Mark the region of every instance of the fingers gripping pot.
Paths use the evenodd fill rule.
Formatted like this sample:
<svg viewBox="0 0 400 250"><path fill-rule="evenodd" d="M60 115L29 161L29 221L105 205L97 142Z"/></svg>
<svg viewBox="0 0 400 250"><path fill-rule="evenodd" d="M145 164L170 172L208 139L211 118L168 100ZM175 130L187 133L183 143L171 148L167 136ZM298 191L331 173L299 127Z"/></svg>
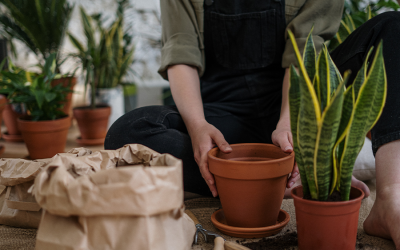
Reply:
<svg viewBox="0 0 400 250"><path fill-rule="evenodd" d="M160 154L142 145L132 144L117 150L104 150L78 157L74 156L62 155L53 159L35 180L34 193L38 202L45 211L38 231L36 245L37 249L113 249L117 250L132 249L169 249L177 250L190 249L194 236L195 228L190 218L184 214L182 174L182 162L169 154Z"/></svg>

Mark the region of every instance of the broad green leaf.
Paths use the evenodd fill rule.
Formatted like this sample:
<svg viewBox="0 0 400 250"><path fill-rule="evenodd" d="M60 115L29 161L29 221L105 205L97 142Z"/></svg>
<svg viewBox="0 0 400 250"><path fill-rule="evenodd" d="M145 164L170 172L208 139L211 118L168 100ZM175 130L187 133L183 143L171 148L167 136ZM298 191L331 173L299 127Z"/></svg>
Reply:
<svg viewBox="0 0 400 250"><path fill-rule="evenodd" d="M39 107L40 108L41 108L45 99L45 92L42 90L32 90L33 93L36 99L37 103Z"/></svg>
<svg viewBox="0 0 400 250"><path fill-rule="evenodd" d="M45 93L45 99L47 102L51 102L53 100L57 97L57 94L55 93Z"/></svg>
<svg viewBox="0 0 400 250"><path fill-rule="evenodd" d="M382 41L378 47L373 61L365 82L360 88L358 97L351 117L341 162L341 178L340 191L342 200L349 200L351 179L353 169L356 158L364 142L365 134L372 128L379 118L382 112L386 97L386 77L382 51Z"/></svg>
<svg viewBox="0 0 400 250"><path fill-rule="evenodd" d="M298 140L298 132L297 134L299 116L300 102L300 94L299 77L293 65L291 65L290 70L290 81L289 96L290 114L291 132L292 130L293 145L295 153L295 159L298 165L303 187L303 194L305 195L309 194L308 184L305 171L304 166L301 155Z"/></svg>
<svg viewBox="0 0 400 250"><path fill-rule="evenodd" d="M322 115L322 119L321 126L319 126L318 133L316 140L316 144L314 156L314 161L316 164L316 173L315 173L318 177L318 200L323 201L327 200L330 192L330 188L332 172L333 162L333 148L337 138L337 134L339 127L342 110L343 100L344 86L344 82L342 82L335 94L331 103L327 106Z"/></svg>

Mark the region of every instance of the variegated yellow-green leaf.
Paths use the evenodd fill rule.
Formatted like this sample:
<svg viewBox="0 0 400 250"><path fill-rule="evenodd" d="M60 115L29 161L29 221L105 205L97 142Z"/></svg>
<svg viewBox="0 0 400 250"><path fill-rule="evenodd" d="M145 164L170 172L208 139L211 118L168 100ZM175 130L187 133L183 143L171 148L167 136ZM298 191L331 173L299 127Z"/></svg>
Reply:
<svg viewBox="0 0 400 250"><path fill-rule="evenodd" d="M307 38L305 47L303 53L303 60L305 68L309 77L312 82L313 80L315 75L316 69L316 53L314 44L313 40L312 35L313 28L312 28Z"/></svg>
<svg viewBox="0 0 400 250"><path fill-rule="evenodd" d="M365 135L373 126L377 121L383 109L386 98L386 77L382 51L382 41L378 47L368 75L365 82L361 87L351 117L345 141L344 149L341 162L341 178L340 191L342 200L349 200L350 189L352 172L356 158L364 142Z"/></svg>
<svg viewBox="0 0 400 250"><path fill-rule="evenodd" d="M301 179L303 187L303 195L309 195L309 191L308 186L306 175L298 142L298 130L297 132L299 115L300 103L300 94L299 77L293 65L291 65L290 70L290 82L289 95L290 115L290 119L294 151L296 152L295 159L298 165Z"/></svg>

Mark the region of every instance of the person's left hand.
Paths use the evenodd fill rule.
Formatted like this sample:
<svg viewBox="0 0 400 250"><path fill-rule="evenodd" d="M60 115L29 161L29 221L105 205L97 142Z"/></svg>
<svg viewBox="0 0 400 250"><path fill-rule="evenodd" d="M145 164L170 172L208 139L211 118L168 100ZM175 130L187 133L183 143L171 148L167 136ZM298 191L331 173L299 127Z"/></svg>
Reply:
<svg viewBox="0 0 400 250"><path fill-rule="evenodd" d="M286 125L284 124L285 122L280 121L277 126L276 130L273 131L272 136L272 140L273 144L281 148L284 152L289 153L293 152L293 147L292 134L290 129L290 125ZM294 184L300 178L299 171L296 161L292 172L288 180L287 184L287 188L291 188ZM287 121L286 124L290 124Z"/></svg>

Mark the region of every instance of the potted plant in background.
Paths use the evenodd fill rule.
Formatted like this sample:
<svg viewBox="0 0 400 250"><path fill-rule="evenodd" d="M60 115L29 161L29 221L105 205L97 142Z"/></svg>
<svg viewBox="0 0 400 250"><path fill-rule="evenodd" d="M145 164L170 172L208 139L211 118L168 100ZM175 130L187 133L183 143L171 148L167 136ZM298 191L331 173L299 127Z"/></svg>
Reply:
<svg viewBox="0 0 400 250"><path fill-rule="evenodd" d="M2 79L0 83L1 88L0 93L7 94L10 103L23 103L27 111L27 115L18 119L18 125L29 152L29 158L34 159L48 158L64 151L69 127L70 127L71 117L65 114L62 110L63 103L67 95L71 90L67 87L60 85L52 86L51 83L56 74L55 70L56 66L56 54L51 54L46 60L44 65L42 74L35 74L21 70L12 72L3 71L1 74Z"/></svg>
<svg viewBox="0 0 400 250"><path fill-rule="evenodd" d="M76 79L73 75L65 74L61 74L60 67L66 59L62 57L60 50L71 16L74 6L66 0L59 0L55 1L49 0L22 1L18 0L0 0L0 2L5 7L5 11L0 15L0 26L2 26L2 30L1 34L10 42L11 49L16 57L16 50L13 41L15 39L21 42L34 53L39 63L38 64L42 71L46 60L51 54L56 53L56 65L55 72L58 74L53 78L52 86L60 84L72 90L76 83ZM72 112L71 108L72 92L69 93L63 106L64 112L69 114Z"/></svg>
<svg viewBox="0 0 400 250"><path fill-rule="evenodd" d="M296 213L299 249L355 249L359 209L364 195L362 191L351 186L351 180L352 172L356 158L363 145L365 136L377 121L382 111L386 97L386 78L382 52L382 43L378 46L373 60L367 73L369 54L365 61L364 65L358 73L352 85L345 87L348 80L348 72L342 77L330 57L326 46L317 57L310 31L305 48L304 58L302 58L292 33L288 32L294 48L299 66L299 75L292 65L290 72L290 88L289 93L291 124L296 161L299 167L302 186L292 189Z"/></svg>
<svg viewBox="0 0 400 250"><path fill-rule="evenodd" d="M134 48L132 45L132 39L130 35L124 31L124 9L128 2L127 0L120 0L118 4L116 19L105 29L101 14L88 15L82 7L80 11L85 37L86 35L86 47L72 34L68 34L72 44L77 48L78 53L72 55L80 61L83 70L85 82L85 89L90 86L90 106L75 108L73 112L78 124L82 136L76 141L83 145L90 145L103 144L108 127L117 119L124 114L124 103L123 90L120 85L123 78L130 69L133 59ZM110 113L110 106L112 114L108 119Z"/></svg>

